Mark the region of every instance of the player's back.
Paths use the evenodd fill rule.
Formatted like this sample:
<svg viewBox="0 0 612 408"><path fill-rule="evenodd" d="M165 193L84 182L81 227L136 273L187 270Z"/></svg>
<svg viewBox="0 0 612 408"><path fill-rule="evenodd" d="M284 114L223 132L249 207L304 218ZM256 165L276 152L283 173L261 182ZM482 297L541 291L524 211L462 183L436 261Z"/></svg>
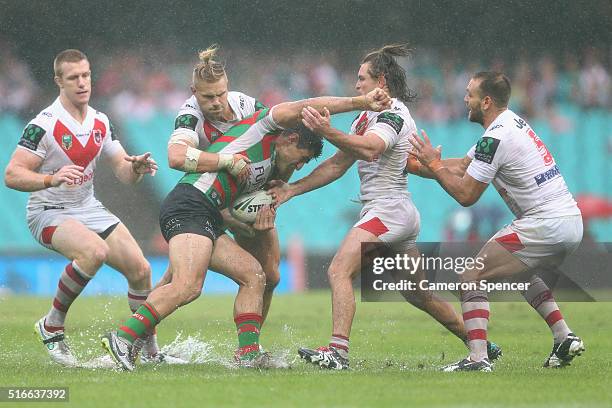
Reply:
<svg viewBox="0 0 612 408"><path fill-rule="evenodd" d="M408 157L408 152L412 147L408 137L416 130L416 125L404 103L394 98L390 109L380 112L365 111L360 113L353 123L351 133L358 136L370 132L378 134L385 141L386 148L382 155L371 162L359 160L358 167L361 184L360 195L361 200L366 201L378 198L398 198L407 196L407 180L404 171L406 161Z"/></svg>
<svg viewBox="0 0 612 408"><path fill-rule="evenodd" d="M114 139L110 122L106 115L90 107L84 120L81 124L65 110L58 97L54 103L39 113L26 127L17 147L26 150L38 156L43 159L39 172L43 174L53 174L63 167L69 165L78 165L84 168L82 177L76 181L31 193L28 202L28 211L36 211L47 206L68 208L79 207L95 199L93 182L97 161L101 154L112 154L121 148L119 142Z"/></svg>
<svg viewBox="0 0 612 408"><path fill-rule="evenodd" d="M468 169L468 173L478 180L484 182L491 181L515 216L519 218L526 216L541 218L553 218L569 215L579 215L580 212L568 188L557 164L545 145L528 124L512 111L506 110L493 121L479 142L471 149L469 154L473 159Z"/></svg>

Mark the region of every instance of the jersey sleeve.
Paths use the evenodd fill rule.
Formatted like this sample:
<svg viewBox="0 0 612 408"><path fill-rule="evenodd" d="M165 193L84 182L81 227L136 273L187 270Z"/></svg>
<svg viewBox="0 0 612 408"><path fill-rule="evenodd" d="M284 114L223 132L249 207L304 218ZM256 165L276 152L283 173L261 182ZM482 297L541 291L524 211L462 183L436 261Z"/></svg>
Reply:
<svg viewBox="0 0 612 408"><path fill-rule="evenodd" d="M375 121L372 126L367 129L366 133L373 132L385 142L385 148L386 150L394 146L398 142L400 133L405 125L404 120L400 115L392 112L383 112L377 116Z"/></svg>
<svg viewBox="0 0 612 408"><path fill-rule="evenodd" d="M488 136L483 136L468 152L468 157L473 158L467 169L467 173L472 177L477 180L484 183L490 183L494 178L504 161L506 144L499 139Z"/></svg>
<svg viewBox="0 0 612 408"><path fill-rule="evenodd" d="M50 124L39 115L27 124L18 143L18 147L31 152L44 159L47 154L48 140L50 131L48 131Z"/></svg>
<svg viewBox="0 0 612 408"><path fill-rule="evenodd" d="M123 149L117 135L116 129L110 120L106 119L108 120L108 132L106 136L103 141L102 148L102 154L106 156L106 157L110 157L114 156L118 152L119 152Z"/></svg>
<svg viewBox="0 0 612 408"><path fill-rule="evenodd" d="M179 130L182 134L186 135L195 142L195 146L198 146L199 142L199 135L198 130L203 128L203 117L198 109L186 102L180 109L175 119L174 129L175 131Z"/></svg>

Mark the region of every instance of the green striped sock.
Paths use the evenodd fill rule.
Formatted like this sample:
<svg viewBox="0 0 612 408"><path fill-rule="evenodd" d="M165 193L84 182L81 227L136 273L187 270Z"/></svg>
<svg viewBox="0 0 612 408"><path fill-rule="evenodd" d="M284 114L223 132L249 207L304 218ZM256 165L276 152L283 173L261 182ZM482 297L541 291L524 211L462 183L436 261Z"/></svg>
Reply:
<svg viewBox="0 0 612 408"><path fill-rule="evenodd" d="M132 343L137 339L142 337L153 330L160 321L159 315L155 310L153 306L146 302L144 302L129 319L127 319L123 325L118 328L117 332L118 336L123 338Z"/></svg>
<svg viewBox="0 0 612 408"><path fill-rule="evenodd" d="M238 356L241 360L249 360L255 357L259 352L259 338L262 321L262 317L260 315L253 313L244 313L235 317L234 321L237 327L239 347L237 352Z"/></svg>

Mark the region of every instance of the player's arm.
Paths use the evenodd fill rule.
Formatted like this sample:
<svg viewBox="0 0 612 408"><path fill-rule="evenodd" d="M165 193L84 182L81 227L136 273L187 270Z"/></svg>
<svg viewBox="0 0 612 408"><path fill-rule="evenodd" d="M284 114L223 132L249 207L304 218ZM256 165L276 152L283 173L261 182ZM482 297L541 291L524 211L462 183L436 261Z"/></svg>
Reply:
<svg viewBox="0 0 612 408"><path fill-rule="evenodd" d="M293 183L288 184L279 180L273 180L268 184L272 187L267 190L274 199L277 206L295 196L317 189L330 183L341 177L352 165L355 161L354 157L342 151L338 151L335 155L326 160L318 166L307 176Z"/></svg>
<svg viewBox="0 0 612 408"><path fill-rule="evenodd" d="M236 176L240 179L244 176L240 173L247 172L247 165L250 161L245 156L238 154L219 154L202 151L196 148L198 145L198 136L195 131L187 128L178 127L172 134L168 144L168 162L170 167L176 170L193 173L216 172L220 170L228 170L232 175Z"/></svg>
<svg viewBox="0 0 612 408"><path fill-rule="evenodd" d="M444 190L456 200L460 204L465 207L470 206L476 203L489 184L474 179L465 171L462 177L455 174L445 166L440 158L441 152L439 148L433 148L425 131L422 131L423 139L419 138L414 132L412 136L412 141L414 148L409 153L420 161L420 163L428 169Z"/></svg>
<svg viewBox="0 0 612 408"><path fill-rule="evenodd" d="M279 104L272 108L273 121L283 128L296 126L301 118L301 113L304 108L310 106L319 112L323 112L323 108L327 108L330 114L334 114L344 112L365 110L374 111L381 111L388 108L391 104L391 100L388 94L380 88L376 88L366 95L354 97L332 97L328 96L312 98L293 102L287 102Z"/></svg>
<svg viewBox="0 0 612 408"><path fill-rule="evenodd" d="M116 177L124 184L134 184L140 182L145 174L150 174L154 176L159 167L149 152L139 155L128 155L122 146L119 144L108 157L111 166Z"/></svg>
<svg viewBox="0 0 612 408"><path fill-rule="evenodd" d="M64 166L58 171L53 174L41 174L36 171L42 164L43 158L25 149L17 148L14 153L6 168L4 180L7 187L16 190L26 192L32 192L41 190L52 187L56 187L65 182L71 182L83 177L83 167L75 165Z"/></svg>
<svg viewBox="0 0 612 408"><path fill-rule="evenodd" d="M450 158L441 160L442 166L449 170L453 174L459 177L463 177L472 159L467 156L463 158ZM407 162L405 170L406 173L410 173L424 178L435 179L435 173L425 166L414 156L409 156Z"/></svg>
<svg viewBox="0 0 612 408"><path fill-rule="evenodd" d="M308 106L302 110L302 121L304 125L314 132L320 135L341 150L360 160L364 160L370 162L377 158L386 150L387 146L383 138L375 132L367 132L362 136L349 135L337 129L331 127L330 116L330 111L325 107L322 114L312 107Z"/></svg>

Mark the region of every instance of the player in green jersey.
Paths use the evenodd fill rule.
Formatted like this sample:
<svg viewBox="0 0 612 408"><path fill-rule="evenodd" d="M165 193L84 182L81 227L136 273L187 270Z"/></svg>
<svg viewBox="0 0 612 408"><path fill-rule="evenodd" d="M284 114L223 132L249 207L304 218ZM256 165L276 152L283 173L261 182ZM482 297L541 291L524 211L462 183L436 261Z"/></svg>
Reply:
<svg viewBox="0 0 612 408"><path fill-rule="evenodd" d="M248 158L248 176L240 180L225 169L215 172L187 173L164 201L160 213L160 224L162 233L169 244L169 256L172 281L153 290L141 307L115 331L106 334L102 340L106 349L120 367L127 370L134 370L134 341L152 330L163 319L180 307L191 302L200 295L208 265L216 264L217 270L235 281L240 286L234 305L234 319L237 328L239 345L236 354L237 362L242 366L269 367L268 354L260 352L259 337L262 320L262 302L265 285L265 275L258 261L223 232L221 210L229 206L238 195L261 189L271 176L299 168L322 151L322 142L319 136L299 125L302 109L309 106L320 111L326 108L331 114L356 110L379 111L388 108L390 100L386 92L378 88L365 95L354 97L323 97L279 104L272 108L259 111L235 125L206 150L221 155L241 154ZM274 209L268 208L260 212L254 227L264 230L273 227Z"/></svg>

